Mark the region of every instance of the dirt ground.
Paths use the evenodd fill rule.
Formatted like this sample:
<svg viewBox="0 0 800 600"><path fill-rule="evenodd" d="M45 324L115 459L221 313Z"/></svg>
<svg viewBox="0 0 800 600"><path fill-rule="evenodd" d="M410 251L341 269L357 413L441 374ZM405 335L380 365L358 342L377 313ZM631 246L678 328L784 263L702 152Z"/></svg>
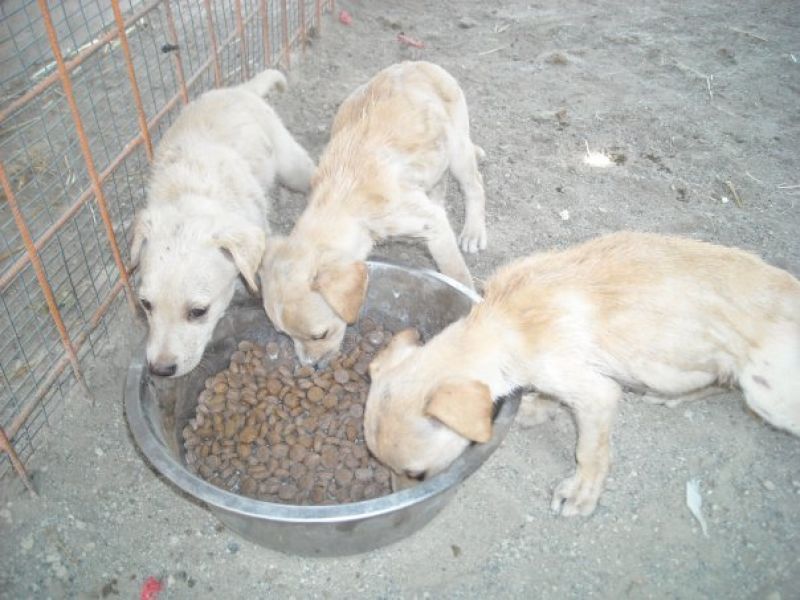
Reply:
<svg viewBox="0 0 800 600"><path fill-rule="evenodd" d="M161 578L166 586L161 598L325 598L504 597L537 598L799 598L800 586L800 441L770 428L745 411L739 392L669 409L626 396L614 433L615 462L599 509L588 519L557 518L547 510L552 487L573 469L574 427L566 411L537 429L514 429L488 463L464 484L451 504L429 526L403 542L364 555L335 559L303 559L253 546L221 528L204 508L188 502L143 462L131 439L122 410L122 386L130 357L145 332L122 310L104 358L89 368L88 381L97 401L93 408L79 393L72 394L50 442L30 463L41 497L29 500L18 481L6 479L0 492L0 596L7 598L134 598L148 575ZM326 18L323 33L292 66L290 90L273 102L289 126L316 157L322 151L334 111L346 94L386 64L419 57L442 64L460 80L470 106L474 140L488 152L482 167L487 188L489 249L467 261L479 279L510 258L623 228L667 232L748 248L796 274L800 273L800 173L796 151L800 145L800 14L794 1L682 1L467 0L434 2L340 2L354 17L350 27ZM700 479L709 534L705 537L685 505L685 485L692 477ZM302 209L304 198L280 190L275 201L275 229L286 230ZM377 252L401 262L430 266L430 259L413 244L390 244ZM586 146L612 155L615 165L603 170L582 164ZM463 206L456 186L451 186L452 221L459 231ZM395 39L400 31L425 42L423 50L402 46Z"/></svg>

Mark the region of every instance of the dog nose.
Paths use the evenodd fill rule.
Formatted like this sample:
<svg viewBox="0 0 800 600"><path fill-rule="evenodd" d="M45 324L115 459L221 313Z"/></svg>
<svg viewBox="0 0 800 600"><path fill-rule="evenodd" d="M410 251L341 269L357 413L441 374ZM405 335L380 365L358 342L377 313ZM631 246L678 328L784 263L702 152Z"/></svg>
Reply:
<svg viewBox="0 0 800 600"><path fill-rule="evenodd" d="M175 374L177 370L177 364L174 363L170 364L164 364L156 362L157 363L149 363L149 369L151 374L164 377L169 377Z"/></svg>

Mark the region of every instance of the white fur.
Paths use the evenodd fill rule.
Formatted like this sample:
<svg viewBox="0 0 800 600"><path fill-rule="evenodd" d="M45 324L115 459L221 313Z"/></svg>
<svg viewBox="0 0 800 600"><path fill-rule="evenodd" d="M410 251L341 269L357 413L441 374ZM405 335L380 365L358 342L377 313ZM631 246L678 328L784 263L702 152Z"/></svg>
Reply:
<svg viewBox="0 0 800 600"><path fill-rule="evenodd" d="M271 89L285 87L285 78L278 71L267 70L241 86L210 91L188 105L163 137L156 152L148 191L147 206L137 217L131 251L132 261L140 267L139 296L153 308L146 310L149 324L146 360L157 371L175 364L175 376L184 375L198 364L216 324L230 302L240 272L251 289L256 289L256 275L269 231L267 194L276 180L299 191L306 191L315 165L262 97ZM206 315L190 319L189 310L208 307Z"/></svg>

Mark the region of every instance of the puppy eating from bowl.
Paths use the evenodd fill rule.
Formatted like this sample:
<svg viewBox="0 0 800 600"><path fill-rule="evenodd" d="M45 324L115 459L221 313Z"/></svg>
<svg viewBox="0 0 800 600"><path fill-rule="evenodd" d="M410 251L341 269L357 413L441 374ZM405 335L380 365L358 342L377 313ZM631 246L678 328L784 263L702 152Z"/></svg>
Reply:
<svg viewBox="0 0 800 600"><path fill-rule="evenodd" d="M149 324L146 353L150 373L160 376L181 376L192 370L200 361L215 326L231 301L240 274L250 289L256 291L256 276L264 251L268 228L268 192L276 179L289 188L306 192L315 164L287 130L263 97L274 88L284 89L287 81L279 71L267 70L240 86L209 91L186 106L162 139L155 153L145 208L136 216L131 249L131 262L139 268L138 295Z"/></svg>
<svg viewBox="0 0 800 600"><path fill-rule="evenodd" d="M530 387L565 404L573 412L578 432L575 473L555 487L552 509L565 516L591 514L595 508L609 470L611 428L623 388L640 390L668 401L699 396L711 386L738 384L749 408L773 426L800 436L800 281L746 252L686 239L641 233L616 233L565 250L534 255L501 268L487 283L485 300L422 346L413 330L401 332L370 364L371 384L365 410L365 440L372 453L396 473L416 478L434 475L447 467L472 442L486 442L491 438L493 401L519 387Z"/></svg>
<svg viewBox="0 0 800 600"><path fill-rule="evenodd" d="M444 206L445 187L448 169L459 182L466 204L465 224L460 236L461 249L470 253L486 247L485 196L476 158L484 152L471 142L466 101L457 81L439 66L424 62L405 62L388 67L350 95L341 106L332 125L331 138L314 176L308 205L288 237L270 239L260 272L265 310L273 324L293 339L298 358L308 365L326 360L339 349L347 324L355 323L367 288L366 259L376 242L396 235L423 239L440 271L472 289L472 279L459 248L459 241L450 227Z"/></svg>

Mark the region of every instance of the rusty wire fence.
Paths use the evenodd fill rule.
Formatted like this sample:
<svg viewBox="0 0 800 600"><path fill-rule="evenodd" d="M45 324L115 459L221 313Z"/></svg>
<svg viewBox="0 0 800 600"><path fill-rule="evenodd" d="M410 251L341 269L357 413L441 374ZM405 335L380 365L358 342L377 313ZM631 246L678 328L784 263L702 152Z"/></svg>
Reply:
<svg viewBox="0 0 800 600"><path fill-rule="evenodd" d="M84 387L81 366L94 357L108 332L109 322L126 297L130 309L134 309L128 254L133 217L142 204L151 149L183 104L207 89L243 81L270 64L290 67L291 51L320 31L322 12L333 9L333 0L3 0L0 4L0 334L0 479L13 468L29 486L24 466L58 418L66 393L75 382Z"/></svg>

